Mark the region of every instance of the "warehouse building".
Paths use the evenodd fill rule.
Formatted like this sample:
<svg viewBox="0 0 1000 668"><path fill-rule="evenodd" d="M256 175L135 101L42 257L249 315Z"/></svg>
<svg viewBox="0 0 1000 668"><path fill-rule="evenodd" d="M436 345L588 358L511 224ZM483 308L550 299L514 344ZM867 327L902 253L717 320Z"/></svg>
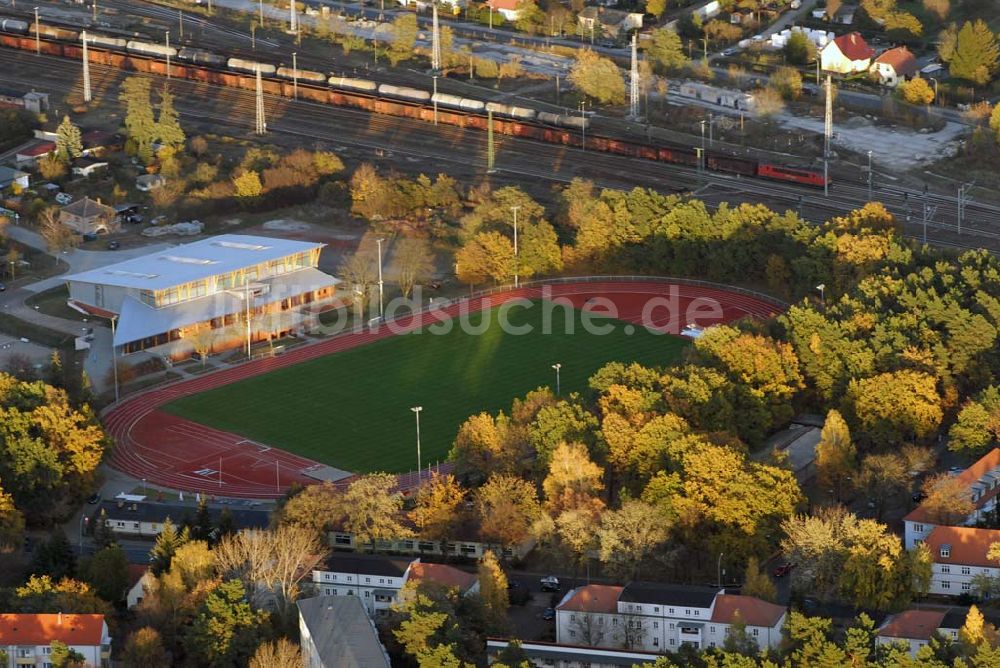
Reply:
<svg viewBox="0 0 1000 668"><path fill-rule="evenodd" d="M112 320L115 329L114 346L124 354L145 350L173 360L186 357L197 351L214 352L246 344L248 334L252 341L269 340L292 333L303 333L318 325L318 313L331 303L338 280L318 269L319 256L324 244L263 237L230 234L213 237L111 265L68 276L69 306L83 312Z"/></svg>

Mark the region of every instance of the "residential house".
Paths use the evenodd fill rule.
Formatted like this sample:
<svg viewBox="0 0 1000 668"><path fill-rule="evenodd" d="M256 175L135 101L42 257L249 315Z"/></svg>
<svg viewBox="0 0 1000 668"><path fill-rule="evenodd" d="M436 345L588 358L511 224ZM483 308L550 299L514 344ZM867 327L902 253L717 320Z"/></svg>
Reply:
<svg viewBox="0 0 1000 668"><path fill-rule="evenodd" d="M709 0L708 2L692 10L692 14L700 18L704 22L719 15L722 9L721 4L719 0Z"/></svg>
<svg viewBox="0 0 1000 668"><path fill-rule="evenodd" d="M584 665L590 668L631 668L635 666L653 665L661 657L659 653L644 652L631 650L592 647L539 641L518 642L519 650L535 668L579 668ZM487 655L491 662L510 646L510 641L501 639L487 639Z"/></svg>
<svg viewBox="0 0 1000 668"><path fill-rule="evenodd" d="M11 666L34 666L51 667L51 643L58 640L83 656L86 666L105 667L110 666L111 639L105 617L99 614L21 614L7 613L0 615L0 650L6 653Z"/></svg>
<svg viewBox="0 0 1000 668"><path fill-rule="evenodd" d="M753 25L755 15L753 10L749 9L735 9L730 15L730 23L736 25Z"/></svg>
<svg viewBox="0 0 1000 668"><path fill-rule="evenodd" d="M411 538L377 541L374 547L379 552L410 555L451 556L474 560L478 560L488 551L493 551L505 559L522 559L533 549L535 542L531 537L517 545L501 547L495 544L484 541L479 537L479 526L472 522L455 528L453 540L447 542L422 540ZM333 529L327 533L329 545L335 549L354 550L366 547L357 544L352 534L341 527ZM409 521L403 516L399 520L405 524Z"/></svg>
<svg viewBox="0 0 1000 668"><path fill-rule="evenodd" d="M850 25L854 23L855 17L858 10L858 5L842 5L830 19L834 23L842 25Z"/></svg>
<svg viewBox="0 0 1000 668"><path fill-rule="evenodd" d="M786 615L786 608L752 597L727 594L720 588L633 582L623 587L590 585L569 591L556 608L556 638L558 643L606 647L621 647L648 652L677 651L681 645L691 645L698 649L721 646L735 623L744 623L747 635L761 648L778 647Z"/></svg>
<svg viewBox="0 0 1000 668"><path fill-rule="evenodd" d="M59 218L61 223L76 233L83 235L105 234L120 231L121 226L113 207L102 204L99 200L91 200L88 196L63 207L60 211Z"/></svg>
<svg viewBox="0 0 1000 668"><path fill-rule="evenodd" d="M299 617L300 643L304 666L308 668L390 668L388 654L379 639L377 631L362 602L356 597L319 596L296 601Z"/></svg>
<svg viewBox="0 0 1000 668"><path fill-rule="evenodd" d="M968 487L970 496L974 509L972 513L961 521L951 523L965 526L974 524L996 509L997 495L1000 491L1000 448L995 448L965 470L957 474L957 479ZM922 504L904 517L904 544L907 549L912 549L915 545L924 540L939 523Z"/></svg>
<svg viewBox="0 0 1000 668"><path fill-rule="evenodd" d="M115 150L119 150L122 146L121 137L113 133L97 129L84 131L81 136L81 141L83 149L81 154L85 157L101 157Z"/></svg>
<svg viewBox="0 0 1000 668"><path fill-rule="evenodd" d="M949 596L977 593L972 580L977 576L1000 577L1000 561L988 559L987 554L991 544L1000 542L1000 530L963 527L937 526L930 533L923 542L929 550L932 561L932 574L928 593Z"/></svg>
<svg viewBox="0 0 1000 668"><path fill-rule="evenodd" d="M19 150L15 155L15 162L17 166L34 166L42 158L56 151L55 143L50 141L43 141Z"/></svg>
<svg viewBox="0 0 1000 668"><path fill-rule="evenodd" d="M945 611L941 609L931 610L911 609L889 616L877 630L876 643L880 645L885 645L901 643L907 646L912 657L916 655L920 648L928 644L931 638L938 633L945 616Z"/></svg>
<svg viewBox="0 0 1000 668"><path fill-rule="evenodd" d="M916 58L905 45L884 51L876 58L871 67L871 71L877 76L881 84L891 87L895 87L916 75L919 68Z"/></svg>
<svg viewBox="0 0 1000 668"><path fill-rule="evenodd" d="M353 596L361 600L368 613L373 616L381 614L397 601L400 592L408 582L430 581L447 588L456 588L462 596L479 592L478 579L475 575L447 565L423 563L418 559L394 558L381 555L368 555L334 552L322 566L314 569L312 580L314 587L324 596Z"/></svg>
<svg viewBox="0 0 1000 668"><path fill-rule="evenodd" d="M155 578L147 565L141 564L128 564L129 588L126 596L127 608L131 609L138 605L145 597Z"/></svg>
<svg viewBox="0 0 1000 668"><path fill-rule="evenodd" d="M159 174L144 174L136 177L136 189L143 192L148 192L161 187L166 183L166 178Z"/></svg>
<svg viewBox="0 0 1000 668"><path fill-rule="evenodd" d="M590 6L583 9L578 15L578 23L581 33L587 35L595 35L599 37L605 35L613 39L626 35L632 31L641 29L643 25L643 14L639 12L633 12Z"/></svg>
<svg viewBox="0 0 1000 668"><path fill-rule="evenodd" d="M494 11L499 13L508 21L516 21L520 14L518 6L522 0L487 0L487 6Z"/></svg>
<svg viewBox="0 0 1000 668"><path fill-rule="evenodd" d="M822 70L846 75L865 72L869 69L874 52L861 35L857 32L852 32L836 38L825 46L820 52L821 66Z"/></svg>
<svg viewBox="0 0 1000 668"><path fill-rule="evenodd" d="M74 160L72 168L72 173L79 176L86 177L96 174L109 166L107 161L96 158L81 157Z"/></svg>
<svg viewBox="0 0 1000 668"><path fill-rule="evenodd" d="M16 186L22 189L28 188L30 183L29 173L5 166L0 166L0 190L4 190L11 187Z"/></svg>
<svg viewBox="0 0 1000 668"><path fill-rule="evenodd" d="M169 518L176 526L195 516L197 508L189 505L171 504L129 500L103 501L92 517L88 517L87 521L103 521L117 535L145 538L155 538L162 530L164 524ZM269 515L268 511L245 508L230 508L229 512L234 529L262 529L269 526ZM213 523L217 525L225 509L215 506L208 506L209 515Z"/></svg>

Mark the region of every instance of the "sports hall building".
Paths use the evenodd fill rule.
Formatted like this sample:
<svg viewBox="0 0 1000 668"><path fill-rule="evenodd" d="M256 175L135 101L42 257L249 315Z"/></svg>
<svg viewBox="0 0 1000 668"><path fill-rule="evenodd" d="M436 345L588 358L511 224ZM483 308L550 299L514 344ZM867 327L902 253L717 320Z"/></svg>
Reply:
<svg viewBox="0 0 1000 668"><path fill-rule="evenodd" d="M304 333L318 324L318 315L333 299L338 279L318 270L318 261L324 244L227 233L66 277L70 306L82 312L112 320L115 325L114 346L123 354L144 350L173 360L187 357L200 348L216 352L246 344L248 319L251 341L269 340L292 333Z"/></svg>

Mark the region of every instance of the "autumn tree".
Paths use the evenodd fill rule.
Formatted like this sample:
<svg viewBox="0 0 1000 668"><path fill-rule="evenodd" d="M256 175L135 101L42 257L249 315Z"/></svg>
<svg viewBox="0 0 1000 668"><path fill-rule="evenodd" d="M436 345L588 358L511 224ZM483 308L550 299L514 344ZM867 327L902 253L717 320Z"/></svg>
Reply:
<svg viewBox="0 0 1000 668"><path fill-rule="evenodd" d="M484 232L477 235L456 252L455 257L456 274L461 281L470 285L482 283L487 279L491 279L498 284L509 280L514 276L515 260L512 242L506 237L498 232Z"/></svg>
<svg viewBox="0 0 1000 668"><path fill-rule="evenodd" d="M483 602L488 616L489 632L494 634L503 631L507 626L506 617L509 605L507 576L500 566L495 553L491 550L486 550L480 560L478 568L478 580L480 584L479 594Z"/></svg>
<svg viewBox="0 0 1000 668"><path fill-rule="evenodd" d="M145 163L149 163L152 158L152 146L156 139L157 131L153 108L150 97L151 80L143 77L132 76L126 78L122 86L120 97L126 108L124 123L128 139L127 150Z"/></svg>
<svg viewBox="0 0 1000 668"><path fill-rule="evenodd" d="M170 663L159 632L153 628L147 626L139 629L130 634L124 648L122 658L125 668L168 668Z"/></svg>
<svg viewBox="0 0 1000 668"><path fill-rule="evenodd" d="M236 198L248 207L263 195L263 185L257 171L251 170L244 170L232 178Z"/></svg>
<svg viewBox="0 0 1000 668"><path fill-rule="evenodd" d="M899 85L898 90L903 100L910 104L919 105L929 105L934 99L934 89L928 84L926 80L920 77L916 77Z"/></svg>
<svg viewBox="0 0 1000 668"><path fill-rule="evenodd" d="M435 270L433 254L431 247L427 240L415 238L405 238L399 241L399 248L395 257L395 266L398 285L404 297L409 297L414 286L421 282L429 280Z"/></svg>
<svg viewBox="0 0 1000 668"><path fill-rule="evenodd" d="M905 370L884 373L868 378L850 381L844 401L844 412L858 428L858 431L867 442L877 445L896 445L911 439L922 440L932 435L940 424L943 416L941 401L934 377L918 371Z"/></svg>
<svg viewBox="0 0 1000 668"><path fill-rule="evenodd" d="M492 476L475 492L475 506L481 525L481 533L486 540L503 546L513 546L518 545L528 538L535 522L542 512L533 484L512 475L501 474Z"/></svg>
<svg viewBox="0 0 1000 668"><path fill-rule="evenodd" d="M190 630L185 637L186 649L199 665L215 668L245 664L255 652L256 648L268 632L268 614L263 610L254 610L250 605L244 585L238 580L230 580L221 584L209 594L199 608Z"/></svg>
<svg viewBox="0 0 1000 668"><path fill-rule="evenodd" d="M983 390L975 399L967 402L960 410L957 419L950 429L948 446L950 450L974 456L981 455L995 443L1000 435L1000 388L991 385Z"/></svg>
<svg viewBox="0 0 1000 668"><path fill-rule="evenodd" d="M69 171L67 164L60 160L56 152L51 152L38 159L36 163L40 174L44 179L51 181L58 181L67 175Z"/></svg>
<svg viewBox="0 0 1000 668"><path fill-rule="evenodd" d="M744 576L744 583L741 589L741 594L747 596L752 596L764 600L773 602L777 600L777 591L774 583L770 578L765 570L761 570L758 560L754 555L748 560Z"/></svg>
<svg viewBox="0 0 1000 668"><path fill-rule="evenodd" d="M668 0L646 0L645 6L646 10L646 13L651 14L658 18L662 16L667 6Z"/></svg>
<svg viewBox="0 0 1000 668"><path fill-rule="evenodd" d="M283 637L277 640L261 643L249 661L249 668L303 668L303 659L299 645Z"/></svg>
<svg viewBox="0 0 1000 668"><path fill-rule="evenodd" d="M625 84L624 79L618 66L613 60L603 57L588 49L584 49L577 52L577 57L569 76L570 81L586 96L593 98L602 104L620 104L624 102L625 94Z"/></svg>
<svg viewBox="0 0 1000 668"><path fill-rule="evenodd" d="M81 237L60 221L60 209L56 205L43 209L38 215L39 232L45 242L47 249L51 252L56 253L76 247L81 241Z"/></svg>
<svg viewBox="0 0 1000 668"><path fill-rule="evenodd" d="M20 548L23 544L23 535L25 524L24 516L16 507L12 496L0 487L0 553L8 553Z"/></svg>
<svg viewBox="0 0 1000 668"><path fill-rule="evenodd" d="M626 579L638 579L642 563L650 555L668 539L669 523L657 508L642 501L630 499L623 501L619 509L605 512L597 530L600 560L617 576Z"/></svg>
<svg viewBox="0 0 1000 668"><path fill-rule="evenodd" d="M785 108L785 104L781 92L772 87L759 88L753 93L754 101L754 113L759 117L767 121L773 120L777 116L784 112Z"/></svg>
<svg viewBox="0 0 1000 668"><path fill-rule="evenodd" d="M852 441L849 428L839 412L831 409L827 415L816 450L816 469L821 484L834 490L835 496L839 502L843 482L850 477L855 470L857 465L856 457L857 453Z"/></svg>
<svg viewBox="0 0 1000 668"><path fill-rule="evenodd" d="M278 512L278 524L303 526L313 531L320 543L327 543L326 533L333 525L341 521L344 515L343 492L327 480L320 484L308 485L285 502Z"/></svg>
<svg viewBox="0 0 1000 668"><path fill-rule="evenodd" d="M876 503L876 517L881 519L881 514L886 502L899 495L907 489L910 482L909 469L905 460L897 453L867 454L862 461L855 483L856 487L863 492Z"/></svg>
<svg viewBox="0 0 1000 668"><path fill-rule="evenodd" d="M1000 64L1000 49L996 36L985 21L977 19L965 22L959 31L956 39L954 53L949 63L949 69L951 76L969 81L977 85L984 85L994 77Z"/></svg>
<svg viewBox="0 0 1000 668"><path fill-rule="evenodd" d="M894 11L887 15L883 26L886 33L890 39L903 41L908 40L915 40L919 38L923 35L923 25L918 18L911 13L903 11Z"/></svg>
<svg viewBox="0 0 1000 668"><path fill-rule="evenodd" d="M816 58L816 49L815 45L804 32L793 32L787 41L783 49L787 61L794 65L805 65L812 61Z"/></svg>
<svg viewBox="0 0 1000 668"><path fill-rule="evenodd" d="M949 14L950 10L950 0L923 0L923 6L927 11L935 16L941 22L945 21Z"/></svg>
<svg viewBox="0 0 1000 668"><path fill-rule="evenodd" d="M80 157L83 152L83 147L80 129L75 124L74 125L67 114L63 119L57 129L55 142L56 150L56 156L64 163L68 164L74 159Z"/></svg>
<svg viewBox="0 0 1000 668"><path fill-rule="evenodd" d="M392 42L388 50L388 57L393 65L409 58L413 55L418 29L416 17L411 14L401 14L394 19L392 25Z"/></svg>
<svg viewBox="0 0 1000 668"><path fill-rule="evenodd" d="M922 489L926 497L921 505L928 515L931 522L940 525L960 525L971 515L975 508L968 483L962 482L959 478L948 473L942 473L929 477L924 483Z"/></svg>
<svg viewBox="0 0 1000 668"><path fill-rule="evenodd" d="M174 106L174 98L166 83L161 91L160 98L159 113L156 123L156 134L159 143L172 148L182 148L186 140L185 134L180 125L178 114Z"/></svg>
<svg viewBox="0 0 1000 668"><path fill-rule="evenodd" d="M343 497L344 518L343 529L354 535L355 545L373 550L379 542L408 537L413 533L401 523L401 513L403 506L403 495L397 488L397 476L387 473L373 473L358 478L349 485Z"/></svg>
<svg viewBox="0 0 1000 668"><path fill-rule="evenodd" d="M666 70L676 70L685 67L689 61L680 38L674 30L667 28L660 28L652 31L652 38L646 50L649 57L661 67Z"/></svg>
<svg viewBox="0 0 1000 668"><path fill-rule="evenodd" d="M549 472L542 485L545 497L546 510L555 515L562 511L585 506L603 505L598 497L603 488L603 469L591 460L585 446L579 443L563 443L553 452L549 467Z"/></svg>
<svg viewBox="0 0 1000 668"><path fill-rule="evenodd" d="M378 268L378 257L369 244L360 246L354 253L346 256L342 261L338 270L349 289L359 316L363 316L367 307L373 302L373 287L377 286Z"/></svg>
<svg viewBox="0 0 1000 668"><path fill-rule="evenodd" d="M450 539L455 528L461 518L466 492L451 474L432 473L429 481L421 484L416 496L415 506L409 513L409 517L417 529L420 539L444 543Z"/></svg>
<svg viewBox="0 0 1000 668"><path fill-rule="evenodd" d="M789 100L797 99L801 94L803 82L799 70L793 67L779 67L771 74L770 81L771 86L779 92L784 99Z"/></svg>

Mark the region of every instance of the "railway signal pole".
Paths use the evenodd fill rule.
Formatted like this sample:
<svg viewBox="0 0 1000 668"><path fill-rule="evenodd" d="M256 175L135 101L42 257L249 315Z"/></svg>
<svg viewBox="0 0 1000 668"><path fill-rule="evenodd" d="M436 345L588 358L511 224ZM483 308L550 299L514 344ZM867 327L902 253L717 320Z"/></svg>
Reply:
<svg viewBox="0 0 1000 668"><path fill-rule="evenodd" d="M255 132L258 136L266 134L266 124L261 73L259 65L255 67L256 79L256 125Z"/></svg>
<svg viewBox="0 0 1000 668"><path fill-rule="evenodd" d="M631 49L630 88L630 115L632 119L637 119L640 117L639 108L639 77L636 34L634 32L632 36Z"/></svg>
<svg viewBox="0 0 1000 668"><path fill-rule="evenodd" d="M92 99L90 76L87 35L85 30L81 32L82 48L83 76L83 98L85 103L90 103Z"/></svg>
<svg viewBox="0 0 1000 668"><path fill-rule="evenodd" d="M432 43L431 66L435 73L440 71L442 64L439 23L438 16L438 10L437 1L433 2L432 31Z"/></svg>
<svg viewBox="0 0 1000 668"><path fill-rule="evenodd" d="M828 74L825 84L825 114L824 137L824 154L823 158L824 170L824 196L828 197L829 193L829 162L833 123L832 88L831 76Z"/></svg>
<svg viewBox="0 0 1000 668"><path fill-rule="evenodd" d="M975 186L975 181L961 185L958 189L957 208L957 231L960 236L962 232L962 225L965 215L965 208L968 202L968 192Z"/></svg>

